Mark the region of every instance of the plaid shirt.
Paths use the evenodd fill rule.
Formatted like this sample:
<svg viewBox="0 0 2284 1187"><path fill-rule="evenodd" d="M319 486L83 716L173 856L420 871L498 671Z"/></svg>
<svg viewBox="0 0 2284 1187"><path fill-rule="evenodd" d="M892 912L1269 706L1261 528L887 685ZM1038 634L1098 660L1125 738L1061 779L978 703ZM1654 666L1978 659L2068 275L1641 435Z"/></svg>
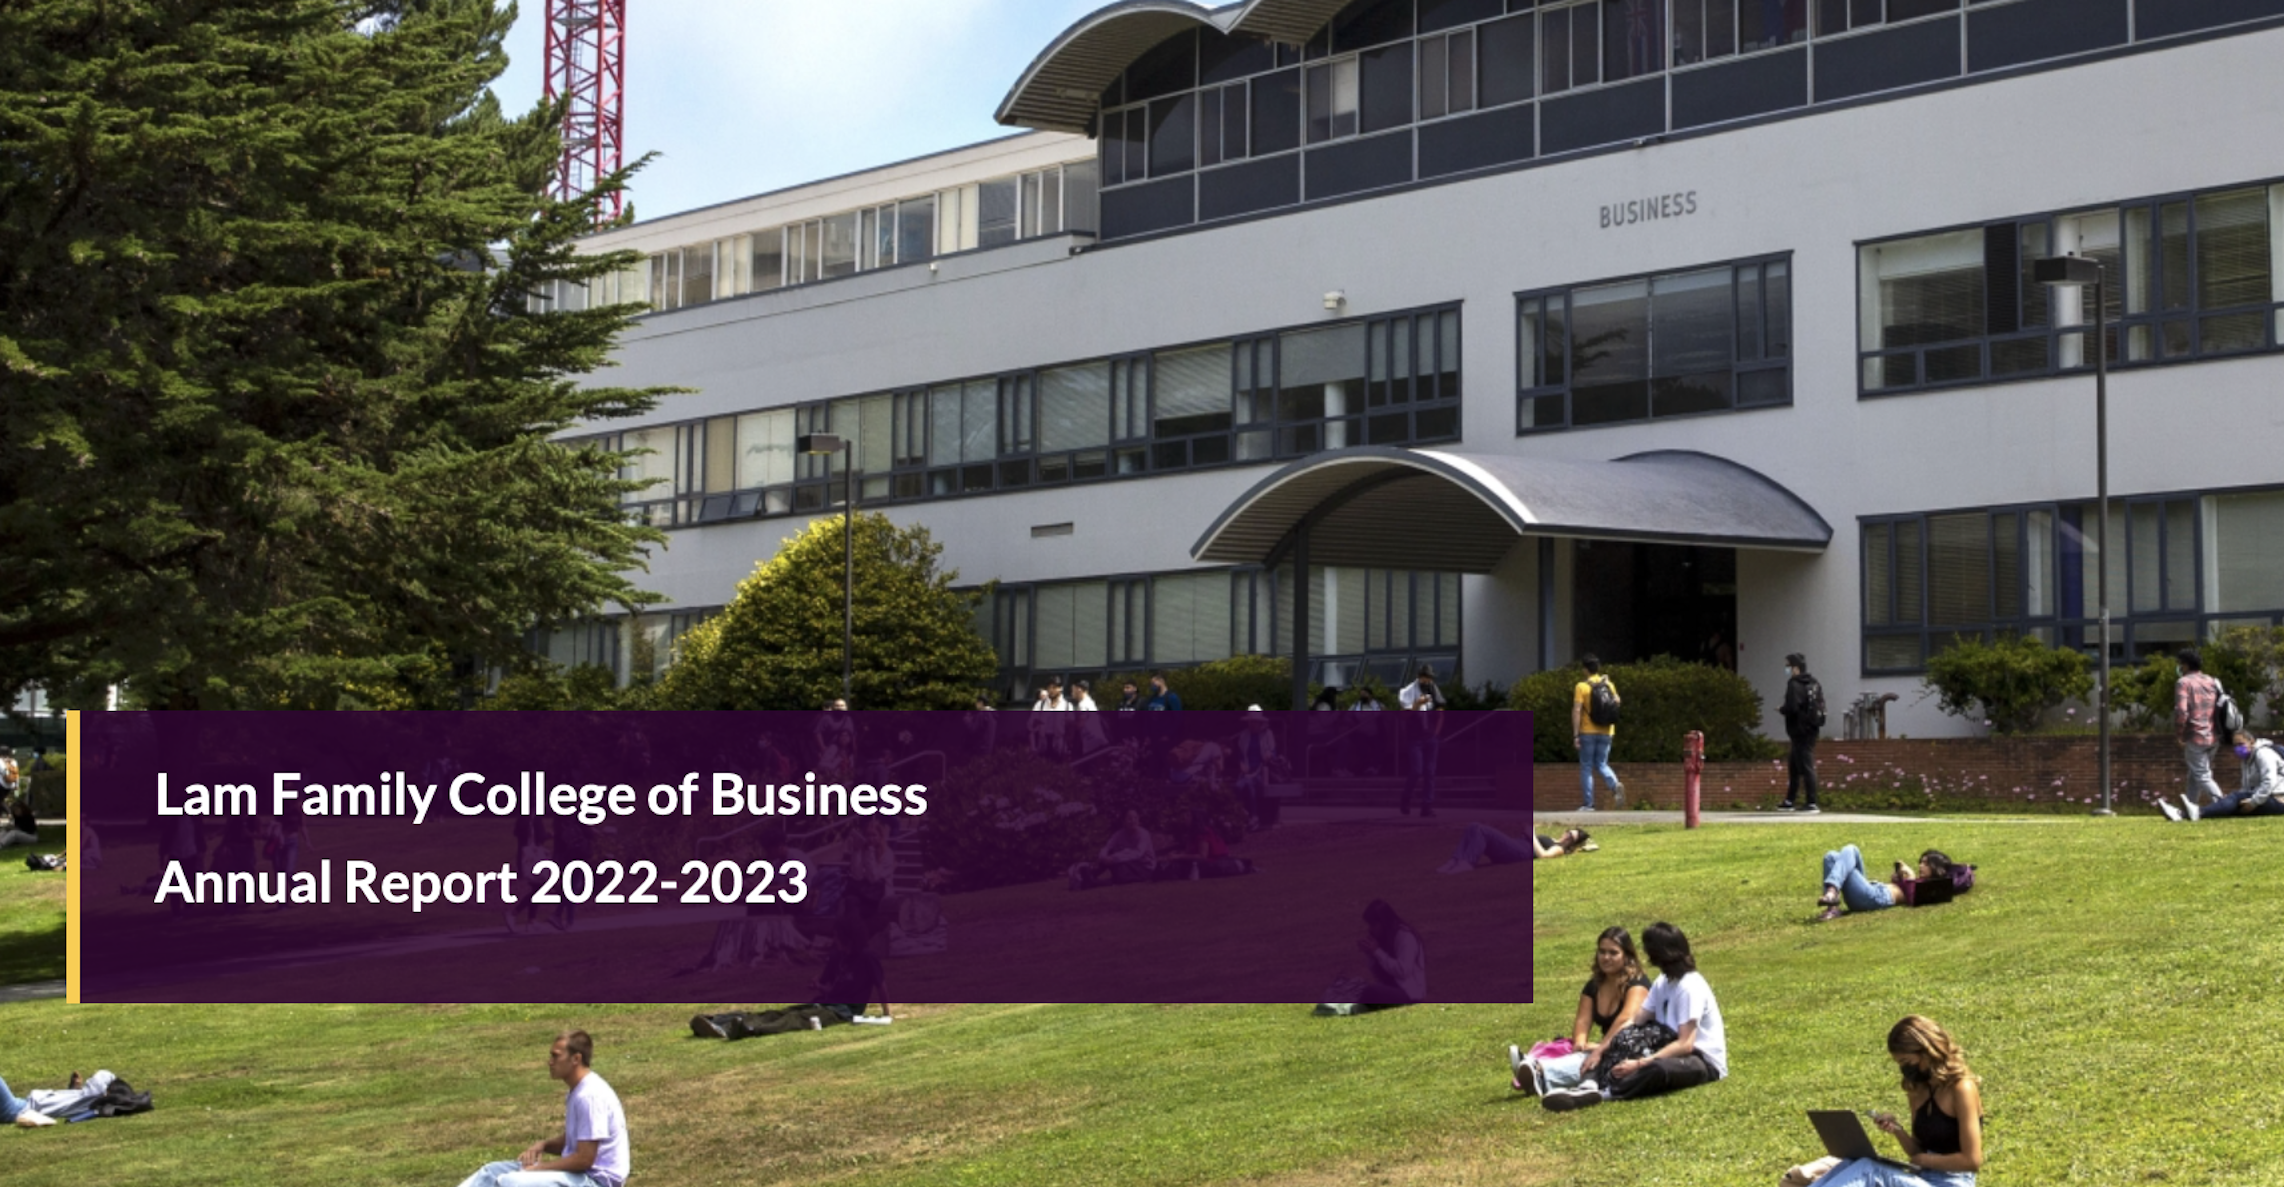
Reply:
<svg viewBox="0 0 2284 1187"><path fill-rule="evenodd" d="M2216 679L2203 672L2194 672L2183 676L2176 682L2176 702L2175 719L2177 740L2184 745L2212 746L2217 743L2212 724L2214 704L2221 689Z"/></svg>

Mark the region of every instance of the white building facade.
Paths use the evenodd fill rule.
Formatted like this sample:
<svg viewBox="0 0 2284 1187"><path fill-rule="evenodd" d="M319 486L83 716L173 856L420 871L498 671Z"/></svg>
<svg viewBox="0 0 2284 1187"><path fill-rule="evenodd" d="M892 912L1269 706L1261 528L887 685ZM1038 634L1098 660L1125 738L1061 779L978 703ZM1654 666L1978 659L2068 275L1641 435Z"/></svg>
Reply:
<svg viewBox="0 0 2284 1187"><path fill-rule="evenodd" d="M2104 264L2110 349L2108 574L2117 663L2240 624L2284 622L2284 33L2284 0L1255 0L1210 10L1172 0L1124 0L1085 19L1043 50L999 111L1014 137L595 235L594 250L640 249L646 266L561 300L648 300L655 308L623 339L612 383L691 387L643 418L565 435L653 451L636 468L655 482L629 510L671 530L647 580L670 600L657 615L557 629L541 644L558 660L651 665L784 539L846 497L838 465L793 453L800 432L853 436L859 505L929 526L964 584L999 583L984 616L1012 699L1036 676L1166 667L1300 646L1329 683L1431 664L1468 682L1505 681L1593 650L1607 661L1733 653L1772 705L1787 652L1805 652L1835 701L1896 691L1889 728L1923 736L1964 730L1916 693L1924 657L1954 637L2020 632L2092 649L2098 582L2092 292L2037 285L2036 260L2076 252Z"/></svg>

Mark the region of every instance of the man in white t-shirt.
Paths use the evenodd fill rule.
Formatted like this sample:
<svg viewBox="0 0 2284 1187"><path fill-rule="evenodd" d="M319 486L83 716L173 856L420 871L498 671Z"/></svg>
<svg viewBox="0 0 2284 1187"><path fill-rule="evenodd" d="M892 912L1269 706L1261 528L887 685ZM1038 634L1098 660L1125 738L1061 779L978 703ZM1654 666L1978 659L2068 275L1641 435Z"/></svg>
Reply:
<svg viewBox="0 0 2284 1187"><path fill-rule="evenodd" d="M516 1160L490 1163L465 1180L460 1187L622 1187L631 1165L625 1115L617 1095L603 1079L591 1070L592 1040L584 1030L562 1032L553 1042L548 1059L550 1076L567 1084L564 1127L555 1137L532 1143Z"/></svg>
<svg viewBox="0 0 2284 1187"><path fill-rule="evenodd" d="M1608 1070L1610 1083L1605 1087L1588 1080L1571 1089L1548 1093L1542 1100L1547 1109L1562 1112L1599 1103L1602 1099L1625 1100L1677 1091L1728 1077L1725 1030L1717 1001L1705 978L1698 972L1685 935L1671 923L1658 922L1643 933L1644 954L1662 973L1635 1014L1612 1028L1617 1031L1644 1021L1659 1021L1676 1034L1675 1040L1641 1057L1621 1062Z"/></svg>

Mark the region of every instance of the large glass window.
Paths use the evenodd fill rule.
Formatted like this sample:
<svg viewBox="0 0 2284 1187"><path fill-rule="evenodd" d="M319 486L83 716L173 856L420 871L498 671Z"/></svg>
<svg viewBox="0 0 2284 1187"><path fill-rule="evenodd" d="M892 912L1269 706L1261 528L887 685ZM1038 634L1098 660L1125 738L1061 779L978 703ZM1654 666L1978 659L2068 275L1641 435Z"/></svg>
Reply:
<svg viewBox="0 0 2284 1187"><path fill-rule="evenodd" d="M1354 56L1312 66L1307 69L1307 139L1312 144L1356 135L1359 129L1360 98L1358 64Z"/></svg>
<svg viewBox="0 0 2284 1187"><path fill-rule="evenodd" d="M2233 625L2284 622L2284 566L2273 543L2284 534L2284 490L2205 495L2186 493L2112 499L2105 562L2097 507L2091 500L1874 518L1862 524L1864 667L1867 672L1914 672L1929 656L1961 639L1989 640L2005 634L2031 635L2056 645L2098 651L2101 584L2107 579L2113 662L2127 663L2207 637Z"/></svg>
<svg viewBox="0 0 2284 1187"><path fill-rule="evenodd" d="M1867 393L2053 373L2089 365L2095 293L2088 287L2049 290L2033 279L2038 260L2079 254L2102 264L2108 358L2120 366L2275 350L2284 316L2284 242L2275 229L2284 218L2284 185L2258 185L2010 221L1863 245L1860 250L1861 388Z"/></svg>
<svg viewBox="0 0 2284 1187"><path fill-rule="evenodd" d="M1768 259L1525 295L1518 300L1518 432L1624 422L1790 403L1790 300L1788 261Z"/></svg>

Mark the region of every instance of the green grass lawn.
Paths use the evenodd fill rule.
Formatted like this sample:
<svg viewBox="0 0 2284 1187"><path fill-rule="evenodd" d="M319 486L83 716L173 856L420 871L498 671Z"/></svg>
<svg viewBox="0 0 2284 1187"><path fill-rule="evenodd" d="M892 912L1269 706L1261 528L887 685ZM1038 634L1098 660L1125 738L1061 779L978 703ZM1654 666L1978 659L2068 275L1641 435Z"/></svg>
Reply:
<svg viewBox="0 0 2284 1187"><path fill-rule="evenodd" d="M31 848L15 847L0 851L0 987L65 977L65 873L29 870L24 863L28 854L63 852L66 837L61 826L42 829L43 842Z"/></svg>
<svg viewBox="0 0 2284 1187"><path fill-rule="evenodd" d="M72 1007L50 1001L5 1007L1 1071L19 1091L106 1066L158 1096L158 1111L135 1119L0 1135L9 1187L96 1182L184 1184L452 1184L483 1160L507 1156L560 1118L560 1096L540 1062L558 1026L585 1025L632 1114L637 1187L644 1184L1541 1184L1760 1186L1816 1151L1805 1109L1901 1105L1882 1040L1897 1016L1921 1011L1951 1027L1986 1080L1987 1185L2284 1182L2284 1124L2273 1117L2284 1039L2265 1009L2284 982L2284 930L2274 918L2276 828L2260 822L2050 821L1603 829L1603 852L1536 870L1536 1006L1425 1006L1356 1018L1312 1019L1304 1007L904 1007L894 1028L847 1028L727 1044L687 1039L687 1007ZM1733 1078L1671 1097L1553 1116L1507 1088L1504 1044L1566 1031L1594 934L1612 922L1639 930L1662 917L1688 930L1729 1023ZM1876 868L1932 845L1981 866L1981 887L1957 904L1810 924L1818 855L1845 840L1864 845Z"/></svg>

